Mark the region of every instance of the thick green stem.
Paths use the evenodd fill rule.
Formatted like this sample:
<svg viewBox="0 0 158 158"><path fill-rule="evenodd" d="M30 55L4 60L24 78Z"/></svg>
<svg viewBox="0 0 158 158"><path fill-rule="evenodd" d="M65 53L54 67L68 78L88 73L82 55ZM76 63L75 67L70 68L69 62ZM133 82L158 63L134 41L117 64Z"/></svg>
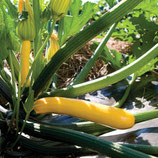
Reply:
<svg viewBox="0 0 158 158"><path fill-rule="evenodd" d="M158 118L158 109L155 110L144 112L139 113L134 115L135 119L135 123L139 123L145 121L147 121L153 119Z"/></svg>
<svg viewBox="0 0 158 158"><path fill-rule="evenodd" d="M44 94L40 97L53 96L59 96L70 97L74 97L97 90L115 83L127 77L131 74L137 71L138 70L158 55L158 44L157 44L146 53L132 63L115 72L108 75L95 80L86 82L81 84L75 85L68 88L64 88L60 90L58 90L45 94Z"/></svg>
<svg viewBox="0 0 158 158"><path fill-rule="evenodd" d="M102 52L107 42L111 36L113 32L114 31L116 26L117 26L117 23L116 23L112 25L110 29L107 33L105 37L104 37L102 41L99 45L95 51L93 55L87 63L83 69L79 74L75 80L70 84L70 86L73 85L75 85L83 82L87 76L90 70L93 66L95 62Z"/></svg>
<svg viewBox="0 0 158 158"><path fill-rule="evenodd" d="M59 21L59 28L58 33L59 41L59 45L62 46L62 34L64 23L64 18L61 18Z"/></svg>
<svg viewBox="0 0 158 158"><path fill-rule="evenodd" d="M135 82L136 76L133 74L131 81L128 81L128 86L122 98L115 104L112 106L119 108L123 105L127 98L129 94L133 84Z"/></svg>
<svg viewBox="0 0 158 158"><path fill-rule="evenodd" d="M16 90L16 85L15 74L12 60L11 55L10 53L9 55L10 65L12 76L12 88L13 86L12 91L12 97L14 108L13 115L12 113L10 124L9 122L9 127L8 131L10 131L13 124L14 120L17 110L17 105Z"/></svg>
<svg viewBox="0 0 158 158"><path fill-rule="evenodd" d="M12 96L11 91L8 86L2 79L0 76L0 93L9 103L13 104Z"/></svg>
<svg viewBox="0 0 158 158"><path fill-rule="evenodd" d="M40 26L41 26L40 17L40 4L39 0L33 0L33 4L34 18L35 25L36 31L36 35L34 41L34 55L35 57L40 47L41 43ZM35 65L33 71L33 75L35 80L38 77L41 72L42 68L44 67L43 60L43 55L42 50L38 56L38 59L36 60ZM40 65L40 70L39 68Z"/></svg>
<svg viewBox="0 0 158 158"><path fill-rule="evenodd" d="M64 142L70 143L76 145L86 148L88 148L98 152L102 154L114 157L118 157L123 158L123 157L130 158L135 158L133 157L140 158L149 158L153 157L132 149L126 147L117 143L113 143L109 141L84 133L68 129L56 127L46 126L44 126L40 124L29 122L27 122L25 127L24 132L34 136L39 137L45 138L51 140L58 140Z"/></svg>
<svg viewBox="0 0 158 158"><path fill-rule="evenodd" d="M40 25L40 7L39 0L33 0L33 6L34 16L34 20L36 31L36 35L34 41L34 54L36 55L37 52L39 48L40 44L39 45L40 40L38 39L40 39L38 33L39 35Z"/></svg>
<svg viewBox="0 0 158 158"><path fill-rule="evenodd" d="M96 21L90 25L88 26L82 31L77 34L64 45L51 59L50 61L45 67L35 82L33 86L33 90L35 91L35 96L36 96L42 91L54 74L59 68L71 55L77 51L86 43L90 40L97 36L100 33L106 29L114 23L118 21L125 15L141 2L143 0L122 0L121 2L100 18Z"/></svg>
<svg viewBox="0 0 158 158"><path fill-rule="evenodd" d="M140 151L147 154L158 156L158 146L145 145L139 144L123 144L124 146L134 149L138 151Z"/></svg>
<svg viewBox="0 0 158 158"><path fill-rule="evenodd" d="M10 52L11 56L14 68L16 80L18 80L18 78L20 70L20 65L15 55L11 50ZM8 56L7 61L10 67L10 61Z"/></svg>
<svg viewBox="0 0 158 158"><path fill-rule="evenodd" d="M63 127L69 129L71 129L83 132L97 136L99 136L99 135L107 133L115 130L115 129L105 126L98 124L94 122L86 121L82 122L81 120L81 122L65 123L49 123L41 122L37 120L36 121L36 122L41 124L46 125L58 127Z"/></svg>
<svg viewBox="0 0 158 158"><path fill-rule="evenodd" d="M38 51L35 57L33 64L34 64L34 63L37 59L39 56L42 51L43 53L43 50L46 46L51 36L56 23L56 20L55 22L54 20L49 33L43 44Z"/></svg>
<svg viewBox="0 0 158 158"><path fill-rule="evenodd" d="M24 137L22 137L21 136L20 141L22 145L22 146L32 151L44 154L57 155L72 154L72 153L76 155L80 154L84 152L84 155L86 151L86 155L90 156L93 152L92 151L88 151L88 149L81 148L77 148L74 146L56 146L46 147L41 145L34 141ZM139 144L121 144L129 148L136 149L134 150L140 151L147 154L158 156L158 146L145 145ZM94 152L96 156L97 153Z"/></svg>
<svg viewBox="0 0 158 158"><path fill-rule="evenodd" d="M1 112L0 113L0 119L4 119L4 118Z"/></svg>
<svg viewBox="0 0 158 158"><path fill-rule="evenodd" d="M20 126L18 126L19 122L19 115L20 105L21 91L21 86L18 86L18 91L17 104L16 117L16 128L18 133L19 129L18 127ZM19 83L18 81L19 85L21 85L21 70L19 73L19 81L18 79Z"/></svg>
<svg viewBox="0 0 158 158"><path fill-rule="evenodd" d="M11 146L11 149L14 147L19 140L21 136L21 135L24 130L26 123L26 122L28 119L30 115L30 113L27 113L25 117L25 120L22 126L19 134L15 141Z"/></svg>
<svg viewBox="0 0 158 158"><path fill-rule="evenodd" d="M36 141L34 141L24 137L21 137L20 140L20 142L24 148L26 148L36 153L40 153L42 154L58 156L59 158L59 156L63 157L63 156L67 157L68 155L72 155L72 154L76 156L77 155L89 155L96 154L98 153L87 149L76 147L72 145L70 146L63 146L65 145L61 146L62 145L58 146L53 146L55 145L47 146L41 145Z"/></svg>

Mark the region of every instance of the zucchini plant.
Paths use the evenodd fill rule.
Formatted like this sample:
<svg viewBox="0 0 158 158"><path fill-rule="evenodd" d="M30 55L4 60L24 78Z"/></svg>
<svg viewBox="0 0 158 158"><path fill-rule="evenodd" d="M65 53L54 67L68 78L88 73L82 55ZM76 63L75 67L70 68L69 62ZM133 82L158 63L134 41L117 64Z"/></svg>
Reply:
<svg viewBox="0 0 158 158"><path fill-rule="evenodd" d="M140 69L151 62L151 60L157 57L158 53L158 44L155 45L143 55L134 61L122 67L120 66L115 72L91 81L85 82L85 78L98 57L103 56L105 45L111 36L119 21L143 0L123 0L95 21L90 24L88 23L95 12L95 4L90 2L83 4L81 0L51 0L47 1L31 0L21 0L13 2L9 0L0 0L0 96L0 154L5 157L21 157L26 156L32 152L38 152L46 155L50 154L54 156L82 155L100 154L107 155L111 157L130 157L151 158L152 152L146 154L142 152L141 148L122 145L101 139L96 136L117 129L123 129L130 128L137 123L155 118L157 118L158 111L156 110L144 113L132 114L126 110L121 109L78 99L73 98L99 89L112 84L116 83L132 74L137 74ZM96 48L93 55L84 68L74 81L66 87L61 89L56 88L58 70L63 63L89 41L109 28L110 28L103 40ZM65 114L82 119L69 124L56 122L55 117L51 118L55 123L46 123L44 119L51 116L50 113ZM36 138L22 136L23 133ZM35 141L42 137L42 141ZM20 52L19 57L16 52ZM110 6L113 4L108 1Z"/></svg>

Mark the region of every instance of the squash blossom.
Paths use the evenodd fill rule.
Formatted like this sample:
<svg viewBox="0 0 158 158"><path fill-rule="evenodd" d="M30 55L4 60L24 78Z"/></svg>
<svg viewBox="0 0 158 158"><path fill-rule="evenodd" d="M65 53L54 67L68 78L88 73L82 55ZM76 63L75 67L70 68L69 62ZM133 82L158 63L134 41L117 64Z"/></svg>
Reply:
<svg viewBox="0 0 158 158"><path fill-rule="evenodd" d="M24 0L19 0L18 7L19 14L21 14L24 7Z"/></svg>
<svg viewBox="0 0 158 158"><path fill-rule="evenodd" d="M47 61L49 61L59 49L60 48L59 44L57 40L58 40L58 37L54 34L52 34L50 40L50 46L48 50L47 55L46 54Z"/></svg>
<svg viewBox="0 0 158 158"><path fill-rule="evenodd" d="M50 5L51 8L53 13L53 19L56 21L63 17L67 12L70 5L71 0L51 0Z"/></svg>

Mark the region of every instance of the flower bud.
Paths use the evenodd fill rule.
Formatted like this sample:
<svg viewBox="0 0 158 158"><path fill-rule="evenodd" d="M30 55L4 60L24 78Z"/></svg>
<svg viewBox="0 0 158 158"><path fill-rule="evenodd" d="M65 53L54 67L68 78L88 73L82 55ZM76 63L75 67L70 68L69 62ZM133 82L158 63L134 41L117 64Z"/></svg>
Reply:
<svg viewBox="0 0 158 158"><path fill-rule="evenodd" d="M20 39L23 40L30 40L30 41L34 40L35 36L35 29L34 20L33 11L30 5L29 0L25 0L24 5L25 5L25 9L27 10L23 10L22 13L21 17L20 18L18 23L17 32L19 36Z"/></svg>
<svg viewBox="0 0 158 158"><path fill-rule="evenodd" d="M46 54L47 61L49 61L59 49L60 48L59 44L57 40L58 40L58 37L54 34L52 34L50 40L50 46L48 50L47 55Z"/></svg>
<svg viewBox="0 0 158 158"><path fill-rule="evenodd" d="M53 13L53 18L56 22L58 20L66 14L70 4L71 0L51 0L50 5L51 8Z"/></svg>

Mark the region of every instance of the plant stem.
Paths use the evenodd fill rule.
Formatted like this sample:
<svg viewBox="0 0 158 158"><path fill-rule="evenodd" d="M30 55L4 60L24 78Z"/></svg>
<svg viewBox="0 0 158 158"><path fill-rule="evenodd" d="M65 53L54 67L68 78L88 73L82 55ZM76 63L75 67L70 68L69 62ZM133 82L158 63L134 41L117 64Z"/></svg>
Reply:
<svg viewBox="0 0 158 158"><path fill-rule="evenodd" d="M36 35L34 41L34 56L36 56L40 47L41 43L41 37L40 30L42 23L41 25L40 18L41 13L40 8L40 4L39 0L33 0L33 4L34 16ZM33 78L36 79L39 75L44 66L43 57L43 53L42 50L38 56L38 59L36 61L34 65L33 72ZM40 66L40 70L39 68Z"/></svg>
<svg viewBox="0 0 158 158"><path fill-rule="evenodd" d="M111 36L113 32L114 31L116 26L117 26L117 23L116 23L114 24L113 24L107 33L105 37L104 37L102 41L97 48L92 56L83 69L79 74L77 77L68 87L74 85L78 84L83 82L87 76L90 70L94 64L95 62L102 52L107 42Z"/></svg>
<svg viewBox="0 0 158 158"><path fill-rule="evenodd" d="M21 135L24 130L26 123L27 119L28 120L30 113L27 113L25 117L25 120L23 124L19 134L17 138L13 144L11 145L11 149L14 147L19 140L21 136Z"/></svg>
<svg viewBox="0 0 158 158"><path fill-rule="evenodd" d="M20 142L24 148L26 148L34 152L44 154L54 156L58 156L59 158L59 156L63 157L63 156L67 157L68 155L72 155L72 154L76 156L77 155L87 155L98 154L95 152L87 149L81 148L79 148L72 145L70 146L63 146L65 145L61 146L62 145L58 146L53 146L55 145L48 146L42 145L37 142L24 137L21 137L20 140Z"/></svg>
<svg viewBox="0 0 158 158"><path fill-rule="evenodd" d="M2 114L0 110L0 119L4 119L4 118Z"/></svg>
<svg viewBox="0 0 158 158"><path fill-rule="evenodd" d="M36 27L35 31L36 29L36 35L34 41L34 54L35 56L39 48L40 44L39 45L40 39L39 41L40 38L39 37L40 23L40 7L39 0L33 0L33 5L34 17L35 29Z"/></svg>
<svg viewBox="0 0 158 158"><path fill-rule="evenodd" d="M21 83L21 65L20 63L20 68L18 80L19 85L18 88L18 92L17 105L16 118L16 122L17 134L19 130L19 112L20 106L21 92L21 85L20 87Z"/></svg>
<svg viewBox="0 0 158 158"><path fill-rule="evenodd" d="M155 109L155 110L144 112L138 113L134 115L135 119L135 123L138 123L150 120L156 118L158 118L158 109Z"/></svg>
<svg viewBox="0 0 158 158"><path fill-rule="evenodd" d="M64 18L61 18L59 21L59 28L58 35L60 48L62 45L62 40L61 42L62 38L62 34L64 26Z"/></svg>
<svg viewBox="0 0 158 158"><path fill-rule="evenodd" d="M62 127L64 128L71 129L83 132L97 136L99 136L99 135L107 133L115 130L115 129L102 125L95 123L96 122L86 121L82 122L81 120L81 122L65 123L49 123L41 122L38 120L36 120L36 122L41 124L46 125L58 127Z"/></svg>
<svg viewBox="0 0 158 158"><path fill-rule="evenodd" d="M131 81L128 81L128 86L122 98L115 104L112 106L119 108L123 105L127 98L129 94L133 84L134 83L136 78L135 74L133 74ZM126 78L126 80L127 80L127 79Z"/></svg>
<svg viewBox="0 0 158 158"><path fill-rule="evenodd" d="M77 51L86 43L90 40L97 36L100 33L106 29L114 23L118 21L125 15L142 1L143 0L122 0L121 2L100 18L96 21L92 23L92 24L88 26L83 30L77 34L64 45L63 46L51 59L50 61L45 67L35 82L33 86L33 90L35 91L35 96L38 96L41 91L42 91L54 74L59 68L71 55Z"/></svg>
<svg viewBox="0 0 158 158"><path fill-rule="evenodd" d="M10 103L13 104L12 96L11 91L8 86L2 79L0 76L0 92L3 97Z"/></svg>
<svg viewBox="0 0 158 158"><path fill-rule="evenodd" d="M32 135L38 137L45 138L51 140L58 140L64 142L70 143L76 145L86 148L91 149L100 153L106 155L114 157L118 157L123 158L123 157L128 158L135 158L133 157L140 158L154 158L154 156L150 156L141 152L131 149L117 143L113 143L109 141L105 140L102 139L85 133L72 130L63 128L47 126L44 126L40 124L29 122L27 122L25 128L24 132L25 132L30 135Z"/></svg>
<svg viewBox="0 0 158 158"><path fill-rule="evenodd" d="M13 93L12 93L16 99L16 84L15 73L13 64L11 54L9 54L10 65L12 77L12 83L13 91L12 89Z"/></svg>
<svg viewBox="0 0 158 158"><path fill-rule="evenodd" d="M59 90L52 91L52 92L41 95L41 97L52 96L72 97L74 97L78 96L97 90L115 83L127 77L138 70L146 64L151 60L157 56L158 48L158 44L157 44L146 53L136 60L130 64L126 66L121 69L114 72L108 75L92 81L90 81L80 84L75 85L68 88L64 88Z"/></svg>
<svg viewBox="0 0 158 158"><path fill-rule="evenodd" d="M56 21L53 21L53 23L51 27L50 31L48 35L40 49L38 51L35 57L33 64L34 64L34 63L37 59L40 53L44 51L43 50L47 44L51 36L56 23Z"/></svg>
<svg viewBox="0 0 158 158"><path fill-rule="evenodd" d="M17 59L18 58L16 58L14 53L11 51L10 52L11 56L14 68L15 74L16 79L18 80L18 78L20 70L19 71L20 67L19 63ZM10 67L10 61L8 57L7 60L7 61Z"/></svg>
<svg viewBox="0 0 158 158"><path fill-rule="evenodd" d="M12 60L11 55L10 53L9 55L10 65L12 77L12 88L13 86L12 92L12 96L13 104L14 108L13 113L11 117L11 122L10 120L8 131L12 130L11 129L12 124L13 125L14 120L17 110L17 105L16 90L16 85L15 74Z"/></svg>
<svg viewBox="0 0 158 158"><path fill-rule="evenodd" d="M141 144L121 144L124 146L134 149L138 151L140 151L147 154L158 156L158 146L145 145Z"/></svg>

